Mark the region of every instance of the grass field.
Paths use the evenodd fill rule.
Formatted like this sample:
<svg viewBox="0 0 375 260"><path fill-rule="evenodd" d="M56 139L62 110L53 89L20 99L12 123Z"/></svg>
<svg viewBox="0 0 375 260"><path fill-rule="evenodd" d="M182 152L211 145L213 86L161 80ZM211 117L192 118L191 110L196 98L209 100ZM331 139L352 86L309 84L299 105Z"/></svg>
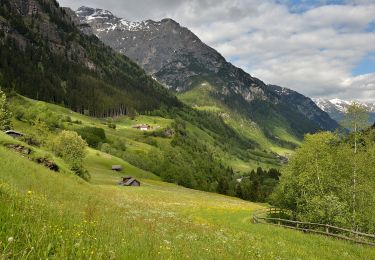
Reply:
<svg viewBox="0 0 375 260"><path fill-rule="evenodd" d="M84 164L92 176L91 183L87 183L70 173L54 173L6 148L2 144L16 142L0 133L0 259L31 259L47 258L64 259L375 259L375 249L315 235L309 235L280 228L251 224L251 212L264 206L229 197L187 189L171 184L161 182L152 174L141 170L117 158L94 150L90 150ZM116 184L122 174L134 175L142 181L142 187L120 187ZM124 165L125 169L123 173L115 173L109 170L110 165L115 163Z"/></svg>

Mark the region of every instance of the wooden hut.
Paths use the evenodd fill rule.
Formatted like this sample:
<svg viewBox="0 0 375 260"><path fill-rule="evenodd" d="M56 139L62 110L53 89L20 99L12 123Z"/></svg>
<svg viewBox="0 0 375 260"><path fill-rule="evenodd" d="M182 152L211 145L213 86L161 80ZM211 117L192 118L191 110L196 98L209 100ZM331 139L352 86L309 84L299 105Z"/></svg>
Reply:
<svg viewBox="0 0 375 260"><path fill-rule="evenodd" d="M119 172L123 170L121 169L123 169L121 165L112 165L112 170L114 171L118 171Z"/></svg>
<svg viewBox="0 0 375 260"><path fill-rule="evenodd" d="M24 136L24 134L13 130L7 130L9 131L5 131L5 135L6 134L14 138L19 138Z"/></svg>
<svg viewBox="0 0 375 260"><path fill-rule="evenodd" d="M119 182L119 185L122 186L141 186L141 183L137 180L131 176L124 176L123 178L122 176L122 181Z"/></svg>

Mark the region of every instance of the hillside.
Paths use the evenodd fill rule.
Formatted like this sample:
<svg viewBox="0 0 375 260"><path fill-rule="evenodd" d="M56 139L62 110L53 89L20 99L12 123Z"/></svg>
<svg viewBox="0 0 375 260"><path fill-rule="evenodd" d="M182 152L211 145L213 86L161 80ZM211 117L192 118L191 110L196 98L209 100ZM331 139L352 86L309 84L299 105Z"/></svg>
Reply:
<svg viewBox="0 0 375 260"><path fill-rule="evenodd" d="M313 99L316 104L324 111L328 113L331 117L332 118L338 122L342 121L347 107L355 101L350 101L338 99L331 99L331 100L320 98L316 98L318 99ZM371 103L361 102L359 103L364 107L365 107L369 114L370 123L374 123L375 121L375 103Z"/></svg>
<svg viewBox="0 0 375 260"><path fill-rule="evenodd" d="M141 68L126 57L117 53L102 43L94 36L81 33L77 19L73 18L70 9L59 8L58 3L51 0L6 1L1 1L0 8L1 23L0 30L0 87L11 95L18 93L36 100L42 100L68 108L79 113L99 118L116 117L127 115L133 118L139 113L147 115L142 123L150 123L163 121L170 122L178 121L183 129L182 133L190 137L172 143L173 149L169 149L170 145L162 147L164 153L176 153L180 155L181 166L168 173L171 181L181 178L190 179L189 175L205 175L209 172L214 175L214 181L221 175L233 175L232 168L237 172L245 172L260 166L267 168L280 166L279 156L271 152L274 145L263 145L262 139L251 138L244 135L234 127L228 126L219 115L210 112L194 110L183 104L171 93L145 73ZM155 170L157 163L151 162L147 157L150 148L155 148L155 141L151 140L152 144L147 144L152 137L136 136L148 145L143 145L128 159L145 169L161 172L162 168ZM199 160L204 160L201 165L208 163L209 167L198 167ZM192 170L189 165L191 160L198 160ZM204 190L211 190L210 186L205 179ZM112 138L126 139L119 134ZM35 111L34 117L45 111ZM138 124L134 120L128 124ZM188 181L187 186L195 186ZM206 158L198 154L207 154ZM180 172L182 176L174 176ZM213 171L219 166L225 166ZM27 107L26 102L23 110Z"/></svg>
<svg viewBox="0 0 375 260"><path fill-rule="evenodd" d="M181 103L158 83L145 74L143 70L128 58L116 53L93 36L87 36L80 32L71 16L54 0L2 0L0 4L0 85L7 90L13 90L28 97L62 105L88 115L100 117L129 114L148 111L156 109L163 105L167 107L181 107Z"/></svg>
<svg viewBox="0 0 375 260"><path fill-rule="evenodd" d="M342 236L349 230L334 231L332 224L362 232L374 233L375 171L371 166L375 159L375 130L369 129L345 133L322 131L335 129L338 124L306 97L289 89L266 84L230 64L217 52L200 41L192 32L170 19L132 23L99 9L80 8L77 16L72 10L60 7L56 0L0 0L0 259L257 259L375 259L375 248L353 243L355 235L344 241ZM311 224L295 223L304 232L280 227L281 219L262 224L252 219L255 211L268 209L270 205L280 207L280 213L271 213L267 216L284 218L289 223L294 220L319 223L314 236L308 231ZM109 41L107 47L96 35ZM326 236L333 231L338 238Z"/></svg>
<svg viewBox="0 0 375 260"><path fill-rule="evenodd" d="M132 117L127 116L101 119L89 117L60 106L33 100L17 95L9 97L9 108L13 115L12 128L25 134L37 145L47 145L49 139L61 130L69 130L77 132L87 140L91 147L124 159L141 169L152 172L166 181L201 190L216 192L219 180L224 178L230 182L231 195L234 195L233 186L235 179L260 166L264 169L279 168L282 161L273 152L260 150L259 146L266 147L267 143L257 144L243 138L240 132L225 125L220 118L204 111L195 111L190 109L178 111L176 117L163 116L163 111L157 111L152 115L140 115ZM138 125L147 125L151 128L147 132L134 128ZM104 137L95 135L98 131L103 132Z"/></svg>
<svg viewBox="0 0 375 260"><path fill-rule="evenodd" d="M300 94L285 88L267 85L260 80L227 62L222 55L202 42L197 36L171 19L165 19L159 22L149 20L141 22L132 22L116 17L109 11L81 6L76 12L84 28L90 26L95 34L104 42L119 52L128 56L144 68L147 72L169 88L179 93L198 92L200 84L208 84L212 86L209 92L203 93L209 95L221 109L228 108L233 117L240 116L248 121L256 123L268 140L282 146L291 146L286 139L278 133L278 129L282 129L295 138L300 138L306 133L321 130L332 130L338 127L337 123L321 110L309 99ZM190 99L189 105L193 105L197 100Z"/></svg>
<svg viewBox="0 0 375 260"><path fill-rule="evenodd" d="M5 258L53 258L98 259L109 258L176 259L187 258L244 259L255 258L278 259L282 258L355 259L372 259L375 255L374 249L319 236L305 234L275 227L251 224L251 212L263 206L228 197L186 189L178 186L161 182L151 174L140 170L117 158L92 150L85 161L92 177L91 183L87 183L74 176L68 171L56 173L36 164L3 146L3 145L18 142L0 133L0 208L2 224L0 231L0 257ZM126 173L140 178L142 187L118 187L116 183L122 173L114 173L108 170L108 165L120 163L126 165Z"/></svg>

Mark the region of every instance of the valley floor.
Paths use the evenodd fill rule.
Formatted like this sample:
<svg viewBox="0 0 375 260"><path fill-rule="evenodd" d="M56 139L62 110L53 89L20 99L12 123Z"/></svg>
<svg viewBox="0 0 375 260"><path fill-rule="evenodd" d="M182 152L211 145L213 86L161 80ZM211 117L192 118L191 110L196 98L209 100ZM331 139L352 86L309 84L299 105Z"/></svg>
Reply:
<svg viewBox="0 0 375 260"><path fill-rule="evenodd" d="M84 165L93 177L90 184L68 173L54 173L8 149L2 145L17 142L0 133L0 258L26 259L30 258L83 259L375 259L375 249L325 237L306 234L269 226L251 224L252 212L264 206L229 197L187 189L159 181L157 176L137 168L119 159L91 149ZM141 180L142 187L120 187L116 185L121 175L131 175ZM121 163L125 168L123 173L111 172L110 165Z"/></svg>

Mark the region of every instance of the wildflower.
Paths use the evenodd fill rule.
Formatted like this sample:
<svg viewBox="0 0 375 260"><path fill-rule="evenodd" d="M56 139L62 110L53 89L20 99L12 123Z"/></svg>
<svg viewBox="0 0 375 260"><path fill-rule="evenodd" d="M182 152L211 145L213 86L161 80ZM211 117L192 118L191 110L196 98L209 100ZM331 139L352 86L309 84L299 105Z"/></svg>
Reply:
<svg viewBox="0 0 375 260"><path fill-rule="evenodd" d="M30 195L28 196L32 195L33 192L29 190L27 193L27 195Z"/></svg>
<svg viewBox="0 0 375 260"><path fill-rule="evenodd" d="M8 240L9 243L11 243L15 240L14 239L13 237L9 237Z"/></svg>

